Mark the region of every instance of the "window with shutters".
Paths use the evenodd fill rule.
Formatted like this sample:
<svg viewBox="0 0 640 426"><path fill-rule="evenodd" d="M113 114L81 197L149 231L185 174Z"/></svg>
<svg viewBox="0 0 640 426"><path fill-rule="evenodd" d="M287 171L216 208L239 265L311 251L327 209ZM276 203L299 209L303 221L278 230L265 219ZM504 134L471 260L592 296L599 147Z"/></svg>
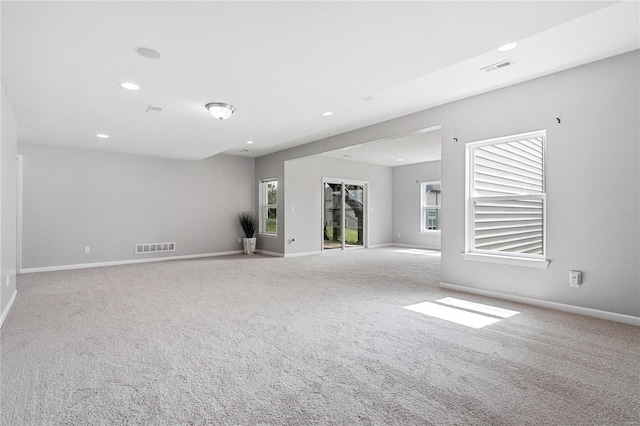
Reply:
<svg viewBox="0 0 640 426"><path fill-rule="evenodd" d="M439 233L441 229L441 181L435 181L431 182L421 182L421 232L429 233L434 231Z"/></svg>
<svg viewBox="0 0 640 426"><path fill-rule="evenodd" d="M546 206L545 183L545 146L546 132L541 131L531 133L467 144L467 224L466 253L535 260L545 260L545 210Z"/></svg>

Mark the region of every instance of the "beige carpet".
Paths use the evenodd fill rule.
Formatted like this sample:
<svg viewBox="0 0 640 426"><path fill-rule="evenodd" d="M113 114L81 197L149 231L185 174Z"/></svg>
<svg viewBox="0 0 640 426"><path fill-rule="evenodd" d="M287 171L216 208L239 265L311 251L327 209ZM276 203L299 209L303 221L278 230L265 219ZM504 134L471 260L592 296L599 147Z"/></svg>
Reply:
<svg viewBox="0 0 640 426"><path fill-rule="evenodd" d="M18 298L1 332L1 425L219 425L390 425L456 424L463 425L617 425L640 424L640 335L637 327L438 289L439 257L430 254L389 248L336 252L304 258L270 258L257 255L168 262L23 275L18 278ZM409 310L404 306L439 300L446 296L517 311L516 315L477 329Z"/></svg>

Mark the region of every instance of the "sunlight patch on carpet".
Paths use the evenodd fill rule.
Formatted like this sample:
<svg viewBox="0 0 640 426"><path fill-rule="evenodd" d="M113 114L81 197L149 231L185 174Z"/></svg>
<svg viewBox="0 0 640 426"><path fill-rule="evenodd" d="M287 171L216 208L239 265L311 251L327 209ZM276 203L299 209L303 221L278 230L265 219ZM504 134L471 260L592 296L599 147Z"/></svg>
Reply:
<svg viewBox="0 0 640 426"><path fill-rule="evenodd" d="M508 318L519 313L518 311L515 311L484 304L477 303L450 297L436 300L437 302L451 306L486 314L503 318Z"/></svg>
<svg viewBox="0 0 640 426"><path fill-rule="evenodd" d="M498 322L505 318L508 318L519 313L519 312L484 304L448 297L431 302L424 302L404 307L406 309L436 318L473 328L478 329Z"/></svg>
<svg viewBox="0 0 640 426"><path fill-rule="evenodd" d="M408 306L404 309L406 309L426 315L448 321L473 328L478 329L500 321L500 319L486 316L458 309L429 302L425 302Z"/></svg>

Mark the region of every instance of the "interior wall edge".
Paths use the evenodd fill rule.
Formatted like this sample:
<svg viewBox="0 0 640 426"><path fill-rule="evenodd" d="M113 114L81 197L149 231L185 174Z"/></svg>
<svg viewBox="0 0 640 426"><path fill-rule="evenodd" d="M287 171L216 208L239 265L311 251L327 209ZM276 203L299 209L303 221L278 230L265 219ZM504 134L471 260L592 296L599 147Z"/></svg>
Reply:
<svg viewBox="0 0 640 426"><path fill-rule="evenodd" d="M14 291L10 300L7 306L0 317L0 327L1 329L8 315L12 308L17 296L17 289L14 289Z"/></svg>

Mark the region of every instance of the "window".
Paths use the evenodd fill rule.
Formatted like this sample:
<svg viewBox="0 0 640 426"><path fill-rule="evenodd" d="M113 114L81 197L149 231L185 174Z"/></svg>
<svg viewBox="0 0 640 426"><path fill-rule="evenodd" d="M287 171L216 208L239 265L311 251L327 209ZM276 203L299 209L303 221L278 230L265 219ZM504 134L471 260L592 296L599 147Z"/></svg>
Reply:
<svg viewBox="0 0 640 426"><path fill-rule="evenodd" d="M532 133L467 144L467 253L533 260L545 260L545 213L546 205L545 182L545 145L546 133L542 131ZM547 262L542 266L531 263L531 266L546 267ZM525 264L513 262L504 263Z"/></svg>
<svg viewBox="0 0 640 426"><path fill-rule="evenodd" d="M266 179L261 181L260 202L261 206L260 217L260 227L259 232L265 234L277 234L277 187L278 183L276 179Z"/></svg>
<svg viewBox="0 0 640 426"><path fill-rule="evenodd" d="M436 181L432 182L421 182L421 232L437 231L441 230L441 181Z"/></svg>

